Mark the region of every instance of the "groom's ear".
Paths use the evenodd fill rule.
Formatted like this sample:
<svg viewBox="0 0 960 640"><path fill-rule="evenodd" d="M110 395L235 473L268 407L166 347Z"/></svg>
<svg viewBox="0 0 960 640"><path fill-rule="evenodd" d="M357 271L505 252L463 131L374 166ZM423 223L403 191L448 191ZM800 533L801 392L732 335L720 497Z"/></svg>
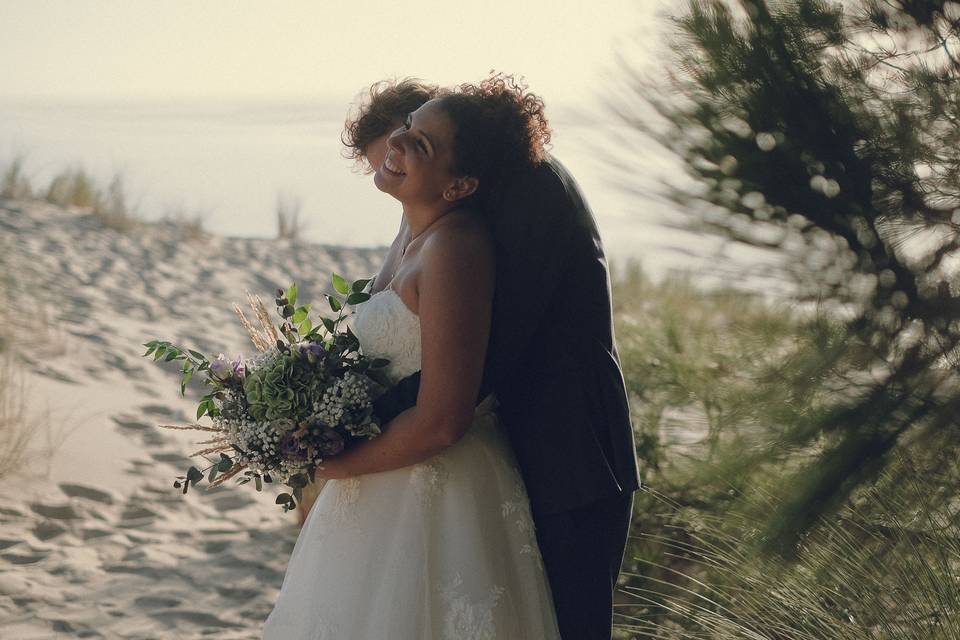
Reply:
<svg viewBox="0 0 960 640"><path fill-rule="evenodd" d="M473 194L477 189L479 185L479 180L471 176L462 176L455 179L453 183L443 192L443 197L446 201L453 202L467 197Z"/></svg>

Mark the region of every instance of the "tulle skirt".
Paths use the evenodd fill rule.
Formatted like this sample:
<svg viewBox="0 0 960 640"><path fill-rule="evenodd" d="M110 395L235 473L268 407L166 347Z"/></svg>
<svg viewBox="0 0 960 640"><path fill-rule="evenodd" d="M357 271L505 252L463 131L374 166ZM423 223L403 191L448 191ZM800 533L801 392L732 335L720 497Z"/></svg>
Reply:
<svg viewBox="0 0 960 640"><path fill-rule="evenodd" d="M479 406L472 426L458 443L423 463L406 468L349 479L327 481L308 514L292 552L278 599L262 630L264 640L546 640L559 639L550 591L537 544L528 500L513 454L494 410L497 402L491 395Z"/></svg>

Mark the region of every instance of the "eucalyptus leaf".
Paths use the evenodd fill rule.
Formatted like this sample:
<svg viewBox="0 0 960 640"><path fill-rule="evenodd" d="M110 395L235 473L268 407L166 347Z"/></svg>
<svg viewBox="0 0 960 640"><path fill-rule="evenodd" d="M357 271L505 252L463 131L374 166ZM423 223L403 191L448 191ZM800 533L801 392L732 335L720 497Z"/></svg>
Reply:
<svg viewBox="0 0 960 640"><path fill-rule="evenodd" d="M331 308L334 312L339 312L342 308L342 304L339 299L331 295L327 295L328 302Z"/></svg>
<svg viewBox="0 0 960 640"><path fill-rule="evenodd" d="M353 305L359 304L365 302L371 298L370 294L363 292L359 292L357 293L353 293L348 296L347 301L348 304Z"/></svg>
<svg viewBox="0 0 960 640"><path fill-rule="evenodd" d="M359 279L361 280L354 281L352 287L352 292L359 292L363 291L372 279Z"/></svg>
<svg viewBox="0 0 960 640"><path fill-rule="evenodd" d="M288 288L286 292L286 297L288 305L296 305L297 297L297 288L295 284L291 284Z"/></svg>
<svg viewBox="0 0 960 640"><path fill-rule="evenodd" d="M195 484L203 478L203 474L196 466L192 466L188 469L187 476L187 480Z"/></svg>
<svg viewBox="0 0 960 640"><path fill-rule="evenodd" d="M339 293L345 295L350 291L350 286L344 278L334 272L332 275L332 283L335 290Z"/></svg>

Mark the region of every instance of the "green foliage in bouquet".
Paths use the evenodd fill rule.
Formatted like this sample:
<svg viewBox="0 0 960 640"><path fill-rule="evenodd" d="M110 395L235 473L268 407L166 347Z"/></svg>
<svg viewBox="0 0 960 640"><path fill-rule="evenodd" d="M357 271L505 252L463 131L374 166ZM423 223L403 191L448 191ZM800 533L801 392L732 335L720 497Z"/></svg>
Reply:
<svg viewBox="0 0 960 640"><path fill-rule="evenodd" d="M357 336L343 324L348 309L371 298L364 290L371 280L363 279L350 283L338 274L331 275L334 292L324 296L335 317L319 316L317 325L310 319L311 304L299 305L296 284L277 290L276 305L281 321L274 327L260 299L248 294L248 299L260 328L255 328L237 304L233 306L259 353L229 361L222 354L212 361L199 352L156 339L146 343L146 355L159 362L181 361L181 395L196 374L205 373L204 384L213 388L200 399L196 414L198 420L208 415L213 425L160 425L165 428L213 432L215 437L197 444L211 445L191 455L202 456L211 464L203 469L193 466L173 484L184 493L205 478L212 488L243 471L238 485L253 481L258 491L276 478L292 489L276 497L286 512L296 506L307 483L313 481L315 470L324 457L337 455L355 441L376 436L381 430L372 406L372 394L388 384L382 370L389 360L363 356ZM220 454L218 461L205 457L211 454Z"/></svg>

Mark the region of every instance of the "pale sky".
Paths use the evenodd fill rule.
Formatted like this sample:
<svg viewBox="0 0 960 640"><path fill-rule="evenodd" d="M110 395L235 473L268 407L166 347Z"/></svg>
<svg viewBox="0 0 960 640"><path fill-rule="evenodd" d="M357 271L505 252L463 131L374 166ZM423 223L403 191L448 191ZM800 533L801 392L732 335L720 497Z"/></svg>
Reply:
<svg viewBox="0 0 960 640"><path fill-rule="evenodd" d="M246 0L94 0L0 0L0 98L178 98L241 97L245 98L328 97L340 99L383 77L411 75L446 84L480 79L492 68L525 76L532 89L549 99L575 101L600 87L613 69L613 48L648 44L662 26L654 16L664 0L606 0L602 1L520 0L489 2L342 0L289 0L274 2Z"/></svg>

